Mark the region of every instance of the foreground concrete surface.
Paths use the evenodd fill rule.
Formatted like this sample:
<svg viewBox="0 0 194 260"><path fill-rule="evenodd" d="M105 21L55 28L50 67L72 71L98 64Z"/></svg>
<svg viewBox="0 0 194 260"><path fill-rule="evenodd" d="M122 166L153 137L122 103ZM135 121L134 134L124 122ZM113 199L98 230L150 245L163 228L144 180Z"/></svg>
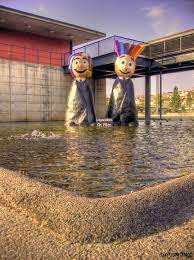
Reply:
<svg viewBox="0 0 194 260"><path fill-rule="evenodd" d="M159 259L176 253L180 255L175 258L187 259L187 255L192 258L194 238L194 174L189 175L149 188L123 196L111 198L93 199L77 197L60 189L51 187L25 177L17 173L0 168L0 259L130 259Z"/></svg>

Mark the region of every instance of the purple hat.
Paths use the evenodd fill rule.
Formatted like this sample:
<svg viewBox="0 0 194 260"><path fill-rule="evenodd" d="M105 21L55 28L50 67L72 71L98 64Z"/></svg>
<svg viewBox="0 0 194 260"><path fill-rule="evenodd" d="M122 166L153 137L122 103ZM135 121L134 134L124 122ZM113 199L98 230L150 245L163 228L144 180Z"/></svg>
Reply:
<svg viewBox="0 0 194 260"><path fill-rule="evenodd" d="M118 57L119 56L126 54L129 54L131 46L131 44L129 43L124 43L120 42L117 40L115 40L115 51Z"/></svg>

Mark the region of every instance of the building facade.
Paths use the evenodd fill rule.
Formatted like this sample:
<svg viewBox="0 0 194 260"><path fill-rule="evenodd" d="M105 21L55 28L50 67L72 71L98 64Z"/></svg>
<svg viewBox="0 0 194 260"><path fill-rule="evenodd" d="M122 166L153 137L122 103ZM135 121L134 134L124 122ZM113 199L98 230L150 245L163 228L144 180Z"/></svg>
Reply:
<svg viewBox="0 0 194 260"><path fill-rule="evenodd" d="M73 45L82 44L88 41L97 39L105 36L105 34L81 27L42 17L0 6L0 100L0 122L29 121L39 121L64 120L68 94L72 79L70 75L64 74L63 67L71 52ZM97 80L95 83L95 95L97 116L102 118L105 114L106 90L105 80Z"/></svg>

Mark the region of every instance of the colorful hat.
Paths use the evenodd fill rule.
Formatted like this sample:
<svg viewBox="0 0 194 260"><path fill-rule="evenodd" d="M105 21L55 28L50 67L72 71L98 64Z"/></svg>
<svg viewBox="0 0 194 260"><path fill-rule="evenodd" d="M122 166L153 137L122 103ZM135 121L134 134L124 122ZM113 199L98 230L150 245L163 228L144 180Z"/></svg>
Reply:
<svg viewBox="0 0 194 260"><path fill-rule="evenodd" d="M144 49L144 46L140 45L139 44L134 46L134 48L130 52L132 46L131 45L130 43L124 43L120 42L117 40L115 40L115 51L118 57L122 55L125 55L126 54L131 56L134 61L140 54L141 54Z"/></svg>
<svg viewBox="0 0 194 260"><path fill-rule="evenodd" d="M130 54L129 53L131 47L131 44L129 43L124 43L120 42L117 40L115 40L115 51L118 57L119 56L126 54Z"/></svg>

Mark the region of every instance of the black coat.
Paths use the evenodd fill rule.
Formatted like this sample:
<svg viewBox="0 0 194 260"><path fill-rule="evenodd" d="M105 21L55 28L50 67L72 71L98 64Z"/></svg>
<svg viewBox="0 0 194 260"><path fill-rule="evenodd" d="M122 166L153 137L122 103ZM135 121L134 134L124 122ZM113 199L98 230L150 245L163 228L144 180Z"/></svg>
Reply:
<svg viewBox="0 0 194 260"><path fill-rule="evenodd" d="M90 82L91 81L87 79L81 82L74 79L71 85L71 86L68 98L68 103L66 113L66 118L65 120L68 125L88 125L92 124L96 122L96 118L94 104L94 99L93 88Z"/></svg>
<svg viewBox="0 0 194 260"><path fill-rule="evenodd" d="M117 78L114 83L113 85L112 92L110 97L110 101L108 109L108 118L112 118L114 126L115 125L127 125L130 123L132 123L136 125L138 124L137 111L136 105L135 103L134 88L133 83L131 79L121 79Z"/></svg>

